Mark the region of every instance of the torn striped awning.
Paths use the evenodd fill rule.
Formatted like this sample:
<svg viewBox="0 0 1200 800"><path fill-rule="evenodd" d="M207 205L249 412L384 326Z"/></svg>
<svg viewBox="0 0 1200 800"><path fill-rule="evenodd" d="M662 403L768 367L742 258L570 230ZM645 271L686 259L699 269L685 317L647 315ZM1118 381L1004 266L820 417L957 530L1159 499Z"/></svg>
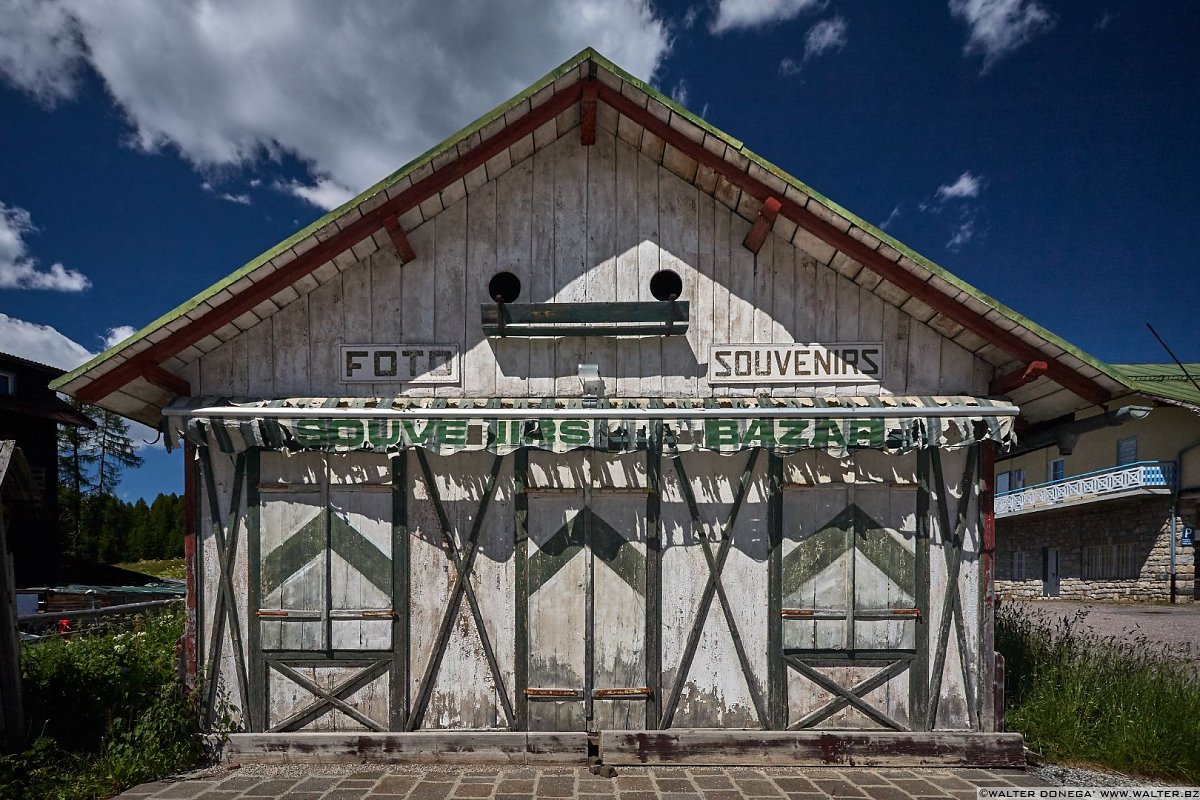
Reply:
<svg viewBox="0 0 1200 800"><path fill-rule="evenodd" d="M164 408L173 442L180 437L229 453L255 448L292 451L363 452L393 453L417 447L442 455L478 449L504 455L524 447L563 452L586 447L612 452L660 449L667 453L701 449L727 453L762 447L786 454L814 448L839 457L859 448L901 453L923 448L956 448L991 440L1006 449L1014 443L1013 421L1019 410L1011 402L966 396L859 396L851 397L739 397L702 399L601 399L590 405L582 398L291 398L268 400L234 400L213 397L187 398Z"/></svg>

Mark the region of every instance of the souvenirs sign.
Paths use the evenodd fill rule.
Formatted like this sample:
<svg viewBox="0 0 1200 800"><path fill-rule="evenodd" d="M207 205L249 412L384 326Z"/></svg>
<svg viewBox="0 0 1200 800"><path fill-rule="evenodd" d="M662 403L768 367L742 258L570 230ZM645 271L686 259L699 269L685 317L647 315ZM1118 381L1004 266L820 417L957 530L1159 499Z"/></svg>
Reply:
<svg viewBox="0 0 1200 800"><path fill-rule="evenodd" d="M457 384L460 380L460 360L458 344L348 344L340 347L339 368L340 380L345 383Z"/></svg>
<svg viewBox="0 0 1200 800"><path fill-rule="evenodd" d="M878 383L882 378L884 347L882 342L860 343L730 344L709 345L708 378L710 384L861 384Z"/></svg>

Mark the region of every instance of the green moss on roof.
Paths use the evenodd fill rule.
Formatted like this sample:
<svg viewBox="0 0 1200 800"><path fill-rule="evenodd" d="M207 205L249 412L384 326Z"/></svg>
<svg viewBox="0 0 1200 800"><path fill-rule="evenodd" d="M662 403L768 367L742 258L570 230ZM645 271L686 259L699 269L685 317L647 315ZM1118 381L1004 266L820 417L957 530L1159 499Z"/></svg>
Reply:
<svg viewBox="0 0 1200 800"><path fill-rule="evenodd" d="M628 83L741 154L762 169L803 193L971 297L1101 372L1115 382L1128 385L1128 379L1113 368L965 282L876 227L814 190L806 184L750 150L739 140L717 129L645 82L630 74L590 47L584 49L520 93L409 162L394 173L249 262L233 273L148 325L127 339L52 383L52 388L60 388L164 325L170 323L366 200L387 189L430 162L458 142L467 138L584 63L590 61Z"/></svg>
<svg viewBox="0 0 1200 800"><path fill-rule="evenodd" d="M1134 390L1150 396L1200 406L1200 390L1192 381L1200 382L1200 363L1183 364L1183 368L1176 364L1116 364L1112 366L1127 377L1127 381Z"/></svg>

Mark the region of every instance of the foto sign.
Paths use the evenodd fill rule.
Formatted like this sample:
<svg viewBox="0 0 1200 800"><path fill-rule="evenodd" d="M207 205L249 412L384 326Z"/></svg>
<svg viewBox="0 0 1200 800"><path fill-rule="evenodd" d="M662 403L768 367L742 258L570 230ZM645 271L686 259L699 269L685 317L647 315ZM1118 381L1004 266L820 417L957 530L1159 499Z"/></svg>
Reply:
<svg viewBox="0 0 1200 800"><path fill-rule="evenodd" d="M881 380L885 346L881 342L855 343L738 344L715 344L709 346L708 377L710 384L780 384L877 383Z"/></svg>
<svg viewBox="0 0 1200 800"><path fill-rule="evenodd" d="M458 344L348 344L340 347L339 372L341 382L352 383L458 384L460 380L460 364Z"/></svg>

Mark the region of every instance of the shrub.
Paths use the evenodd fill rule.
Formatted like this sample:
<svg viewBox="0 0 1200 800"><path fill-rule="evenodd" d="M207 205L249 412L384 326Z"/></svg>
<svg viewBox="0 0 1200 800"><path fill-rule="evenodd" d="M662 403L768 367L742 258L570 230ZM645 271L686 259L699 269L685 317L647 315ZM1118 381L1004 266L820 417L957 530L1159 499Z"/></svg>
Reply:
<svg viewBox="0 0 1200 800"><path fill-rule="evenodd" d="M1030 748L1053 760L1092 763L1122 772L1187 781L1200 781L1200 693L1195 656L1188 647L1172 648L1152 643L1143 636L1097 638L1080 630L1085 612L1063 620L1017 605L1003 605L996 610L996 646L1006 659L1007 726L1023 734Z"/></svg>
<svg viewBox="0 0 1200 800"><path fill-rule="evenodd" d="M33 745L23 753L0 759L0 798L60 798L64 800L107 797L137 783L156 779L195 765L201 754L198 714L193 700L184 695L175 672L174 646L183 629L183 614L173 611L150 617L139 617L130 632L46 642L23 649L22 674Z"/></svg>

